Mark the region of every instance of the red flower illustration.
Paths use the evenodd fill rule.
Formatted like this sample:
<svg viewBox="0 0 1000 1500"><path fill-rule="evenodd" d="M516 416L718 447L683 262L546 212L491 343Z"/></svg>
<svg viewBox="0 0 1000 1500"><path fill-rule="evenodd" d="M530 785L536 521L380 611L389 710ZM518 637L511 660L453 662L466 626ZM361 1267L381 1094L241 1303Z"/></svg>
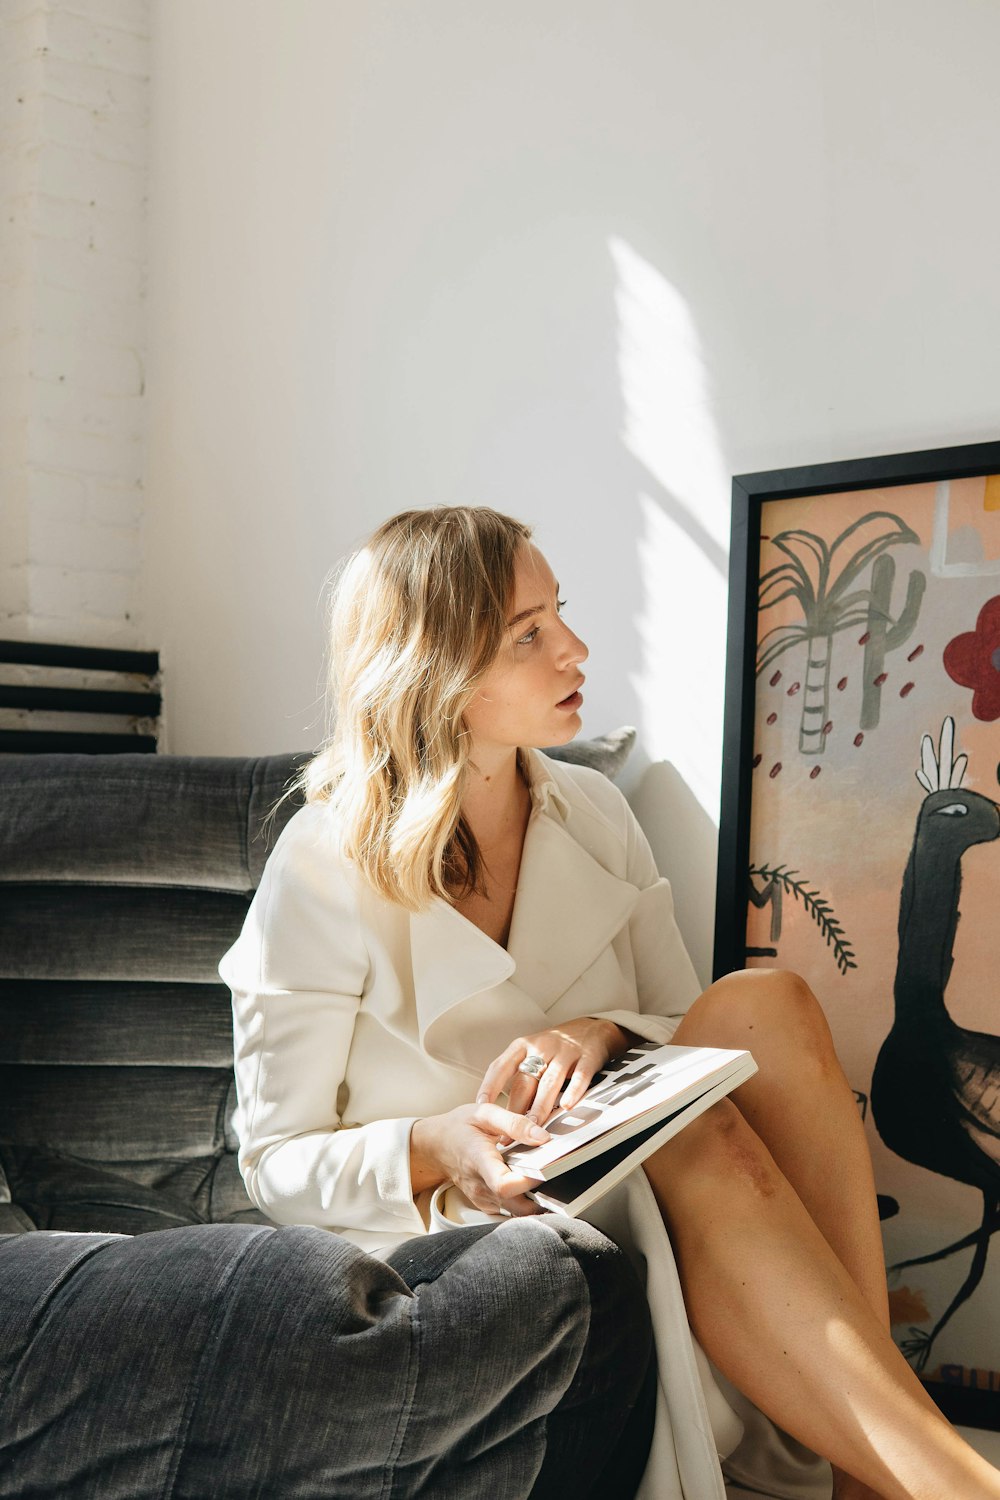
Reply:
<svg viewBox="0 0 1000 1500"><path fill-rule="evenodd" d="M945 646L943 661L948 674L957 684L973 689L972 711L975 718L990 722L1000 718L1000 596L995 596L984 605L978 617L975 631L959 634Z"/></svg>

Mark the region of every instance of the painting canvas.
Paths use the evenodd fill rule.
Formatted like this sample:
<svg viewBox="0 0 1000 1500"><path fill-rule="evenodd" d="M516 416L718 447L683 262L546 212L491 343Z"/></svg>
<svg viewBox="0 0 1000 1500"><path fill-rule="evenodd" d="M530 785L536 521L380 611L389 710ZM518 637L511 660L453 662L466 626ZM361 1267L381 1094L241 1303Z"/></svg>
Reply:
<svg viewBox="0 0 1000 1500"><path fill-rule="evenodd" d="M1000 443L739 478L734 487L733 582L716 970L771 964L801 972L821 999L866 1125L880 1197L894 1336L950 1415L974 1425L1000 1427L1000 561Z"/></svg>

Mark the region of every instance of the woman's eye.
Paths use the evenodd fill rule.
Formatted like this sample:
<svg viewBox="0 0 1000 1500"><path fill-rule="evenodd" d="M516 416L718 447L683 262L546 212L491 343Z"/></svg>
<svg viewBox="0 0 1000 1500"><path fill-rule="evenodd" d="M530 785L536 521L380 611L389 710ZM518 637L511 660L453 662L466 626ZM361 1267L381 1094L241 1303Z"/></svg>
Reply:
<svg viewBox="0 0 1000 1500"><path fill-rule="evenodd" d="M530 645L538 635L539 631L539 627L535 626L526 635L517 640L516 645Z"/></svg>
<svg viewBox="0 0 1000 1500"><path fill-rule="evenodd" d="M565 599L556 599L556 605L557 613L561 613L567 602Z"/></svg>

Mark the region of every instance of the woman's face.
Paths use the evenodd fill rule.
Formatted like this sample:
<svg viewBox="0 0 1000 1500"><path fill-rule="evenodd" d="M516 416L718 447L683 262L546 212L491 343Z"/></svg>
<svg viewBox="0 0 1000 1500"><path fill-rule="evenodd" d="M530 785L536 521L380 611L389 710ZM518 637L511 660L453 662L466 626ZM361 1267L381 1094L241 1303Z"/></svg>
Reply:
<svg viewBox="0 0 1000 1500"><path fill-rule="evenodd" d="M542 747L566 743L579 731L584 677L579 665L587 659L588 649L561 618L557 582L545 558L528 542L520 548L515 567L513 599L509 609L507 636L464 716L474 740L473 758L489 748Z"/></svg>

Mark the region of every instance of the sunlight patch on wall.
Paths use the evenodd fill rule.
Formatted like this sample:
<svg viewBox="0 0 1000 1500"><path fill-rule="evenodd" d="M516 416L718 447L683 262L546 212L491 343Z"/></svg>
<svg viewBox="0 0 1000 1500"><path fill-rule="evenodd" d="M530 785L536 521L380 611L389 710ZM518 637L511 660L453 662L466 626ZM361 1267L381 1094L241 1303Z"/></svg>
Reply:
<svg viewBox="0 0 1000 1500"><path fill-rule="evenodd" d="M718 825L723 715L723 680L726 639L727 583L696 541L646 493L638 495L642 524L638 558L644 603L637 617L642 666L631 678L640 705L641 737L651 758L672 763L711 820Z"/></svg>
<svg viewBox="0 0 1000 1500"><path fill-rule="evenodd" d="M639 566L643 593L636 619L642 661L631 679L639 697L642 739L652 759L672 762L712 821L718 822L727 612L727 574L730 519L730 483L711 406L708 381L696 326L683 297L661 274L623 241L614 237L609 243L617 278L618 358L623 407L622 442L653 480L637 494L641 523Z"/></svg>
<svg viewBox="0 0 1000 1500"><path fill-rule="evenodd" d="M652 266L623 241L614 238L609 243L617 275L618 361L624 413L622 436L625 445L664 490L667 507L684 512L710 555L724 559L729 545L729 476L723 463L698 333L687 305L675 288Z"/></svg>

